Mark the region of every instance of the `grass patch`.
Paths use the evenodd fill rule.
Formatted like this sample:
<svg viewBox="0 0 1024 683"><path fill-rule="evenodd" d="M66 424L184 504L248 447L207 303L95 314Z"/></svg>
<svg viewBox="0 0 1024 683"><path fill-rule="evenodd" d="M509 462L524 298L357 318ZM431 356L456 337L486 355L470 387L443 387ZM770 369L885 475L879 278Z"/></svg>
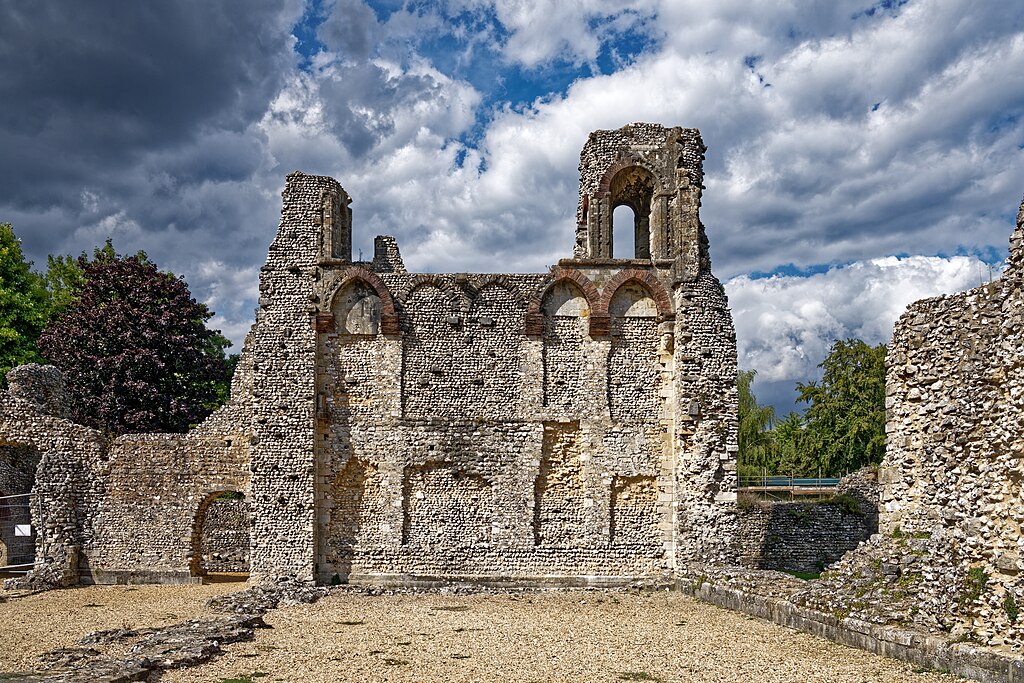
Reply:
<svg viewBox="0 0 1024 683"><path fill-rule="evenodd" d="M434 612L435 611L441 611L458 612L467 611L470 607L463 605L454 605L452 606L443 606L432 608Z"/></svg>
<svg viewBox="0 0 1024 683"><path fill-rule="evenodd" d="M784 573L785 573L805 581L815 580L820 578L820 573L808 572L786 571L784 569Z"/></svg>
<svg viewBox="0 0 1024 683"><path fill-rule="evenodd" d="M240 674L235 678L222 679L220 683L254 683L255 679L267 677L271 674L264 672L257 671L250 674Z"/></svg>
<svg viewBox="0 0 1024 683"><path fill-rule="evenodd" d="M989 577L984 567L971 567L966 577L962 598L963 603L969 603L979 598L986 590Z"/></svg>
<svg viewBox="0 0 1024 683"><path fill-rule="evenodd" d="M1003 603L1003 607L1008 619L1012 623L1017 621L1019 610L1013 593L1007 590Z"/></svg>

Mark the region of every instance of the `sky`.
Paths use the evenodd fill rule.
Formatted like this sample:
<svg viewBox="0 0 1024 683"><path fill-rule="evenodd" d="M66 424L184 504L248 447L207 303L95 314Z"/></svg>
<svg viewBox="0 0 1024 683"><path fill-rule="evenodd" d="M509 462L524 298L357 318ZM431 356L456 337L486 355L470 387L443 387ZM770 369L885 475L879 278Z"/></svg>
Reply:
<svg viewBox="0 0 1024 683"><path fill-rule="evenodd" d="M111 239L122 254L142 249L161 267L186 277L194 295L217 313L212 323L240 345L255 314L258 272L277 227L284 176L294 170L336 177L353 198L355 256L370 256L374 234L395 234L409 270L432 272L539 272L572 253L580 150L590 131L644 121L699 128L708 149L701 216L709 238L714 272L725 285L736 325L740 368L757 370L755 393L784 413L793 407L795 383L816 380L819 364L836 338L886 342L905 305L920 298L970 288L999 276L1024 185L1024 2L960 0L437 0L431 1L365 0L183 0L149 3L0 0L0 221L12 223L28 257L41 269L48 254L78 254Z"/></svg>

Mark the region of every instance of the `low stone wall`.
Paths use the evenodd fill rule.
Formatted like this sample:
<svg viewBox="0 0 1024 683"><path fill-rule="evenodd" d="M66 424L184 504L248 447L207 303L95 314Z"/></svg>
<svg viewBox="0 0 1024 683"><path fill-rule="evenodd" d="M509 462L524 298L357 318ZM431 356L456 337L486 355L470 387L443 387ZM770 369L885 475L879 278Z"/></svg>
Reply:
<svg viewBox="0 0 1024 683"><path fill-rule="evenodd" d="M843 478L833 496L825 501L803 502L769 502L745 494L738 507L738 525L737 542L739 563L742 567L796 572L819 573L841 559L843 555L871 537L878 529L878 493L874 469L866 469Z"/></svg>
<svg viewBox="0 0 1024 683"><path fill-rule="evenodd" d="M819 573L870 537L877 529L877 516L846 505L830 502L778 502L748 501L740 507L738 515L739 526L738 533L741 566L752 568L814 573Z"/></svg>
<svg viewBox="0 0 1024 683"><path fill-rule="evenodd" d="M241 499L217 499L211 503L207 509L202 528L201 556L201 567L204 572L249 572L250 519L248 502Z"/></svg>
<svg viewBox="0 0 1024 683"><path fill-rule="evenodd" d="M862 649L884 656L910 662L923 668L946 671L986 683L1024 683L1024 660L1014 655L906 628L870 623L842 613L827 613L796 603L802 595L799 583L784 575L708 568L702 573L677 577L676 588L703 601L748 614L845 645Z"/></svg>

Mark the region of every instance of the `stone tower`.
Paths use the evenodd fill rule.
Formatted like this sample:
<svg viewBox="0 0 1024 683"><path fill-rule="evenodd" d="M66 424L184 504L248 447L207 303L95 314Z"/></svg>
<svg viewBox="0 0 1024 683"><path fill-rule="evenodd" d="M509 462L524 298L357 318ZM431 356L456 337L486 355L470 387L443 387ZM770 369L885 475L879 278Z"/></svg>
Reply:
<svg viewBox="0 0 1024 683"><path fill-rule="evenodd" d="M650 260L658 268L673 268L680 279L694 279L700 269L710 269L706 259L706 240L698 217L703 179L702 163L706 149L697 130L646 123L635 123L616 130L603 130L592 132L581 153L579 202L577 210L575 257L582 260ZM630 254L613 254L613 234L615 230L632 230L636 250ZM629 206L634 214L634 225L613 225L613 213L618 206Z"/></svg>

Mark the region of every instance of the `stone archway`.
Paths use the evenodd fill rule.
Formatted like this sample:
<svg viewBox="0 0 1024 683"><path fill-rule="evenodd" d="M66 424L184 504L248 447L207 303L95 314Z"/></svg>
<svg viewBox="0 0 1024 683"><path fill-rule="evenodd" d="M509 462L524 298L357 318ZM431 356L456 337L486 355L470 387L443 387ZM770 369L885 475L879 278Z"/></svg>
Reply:
<svg viewBox="0 0 1024 683"><path fill-rule="evenodd" d="M222 578L232 576L240 578L247 577L250 569L250 518L249 505L241 492L228 490L214 492L207 495L197 509L193 528L190 573L194 576L207 577L212 574Z"/></svg>

